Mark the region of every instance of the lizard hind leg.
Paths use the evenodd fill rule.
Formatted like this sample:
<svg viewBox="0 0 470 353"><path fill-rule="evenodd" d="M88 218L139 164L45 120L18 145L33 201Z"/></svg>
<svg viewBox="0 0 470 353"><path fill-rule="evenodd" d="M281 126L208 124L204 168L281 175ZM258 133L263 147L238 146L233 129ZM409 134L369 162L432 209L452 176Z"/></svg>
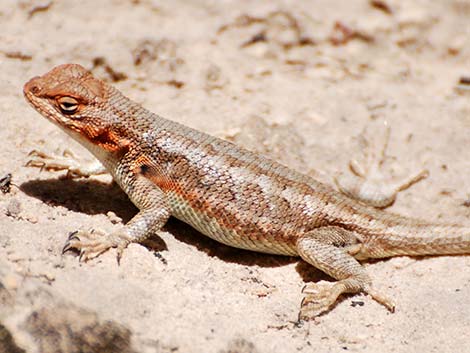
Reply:
<svg viewBox="0 0 470 353"><path fill-rule="evenodd" d="M308 320L330 309L336 302L339 296L345 293L355 293L364 292L393 312L395 307L393 302L373 289L371 280L365 269L354 257L354 253L358 252L361 245L353 232L334 226L327 226L318 228L303 235L297 242L297 248L299 255L303 260L326 273L337 280L337 282L326 284L311 284L306 286L303 291L306 295L302 301L299 319Z"/></svg>

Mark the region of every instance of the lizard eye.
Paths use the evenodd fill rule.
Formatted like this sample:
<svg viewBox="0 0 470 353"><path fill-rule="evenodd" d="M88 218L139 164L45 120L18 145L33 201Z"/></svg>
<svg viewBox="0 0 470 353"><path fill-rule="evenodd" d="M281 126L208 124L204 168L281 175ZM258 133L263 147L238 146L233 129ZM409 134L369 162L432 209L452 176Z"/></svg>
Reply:
<svg viewBox="0 0 470 353"><path fill-rule="evenodd" d="M65 114L74 114L78 109L79 104L77 100L76 99L72 97L65 96L63 97L59 97L57 100L60 110Z"/></svg>

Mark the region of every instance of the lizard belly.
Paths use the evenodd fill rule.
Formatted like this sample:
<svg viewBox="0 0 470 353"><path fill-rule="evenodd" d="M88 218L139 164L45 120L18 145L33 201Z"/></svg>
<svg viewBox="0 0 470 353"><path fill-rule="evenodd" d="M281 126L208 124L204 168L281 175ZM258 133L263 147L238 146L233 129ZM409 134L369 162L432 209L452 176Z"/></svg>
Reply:
<svg viewBox="0 0 470 353"><path fill-rule="evenodd" d="M167 195L171 210L171 214L178 219L190 225L203 234L217 241L226 245L238 248L265 253L274 254L297 256L297 251L294 242L279 240L267 233L261 234L250 234L250 226L245 227L237 225L233 229L222 224L221 220L202 211L195 209L189 202L179 195L175 193L168 193Z"/></svg>

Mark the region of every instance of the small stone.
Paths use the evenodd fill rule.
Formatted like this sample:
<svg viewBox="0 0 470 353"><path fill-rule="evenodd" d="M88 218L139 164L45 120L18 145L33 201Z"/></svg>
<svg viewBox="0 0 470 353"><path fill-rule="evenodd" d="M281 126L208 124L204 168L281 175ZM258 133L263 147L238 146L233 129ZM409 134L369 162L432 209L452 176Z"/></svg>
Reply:
<svg viewBox="0 0 470 353"><path fill-rule="evenodd" d="M33 224L36 224L38 222L38 218L35 216L28 216L24 218L29 222Z"/></svg>
<svg viewBox="0 0 470 353"><path fill-rule="evenodd" d="M6 208L6 215L10 217L17 218L21 212L21 205L20 201L14 198L12 199L11 199Z"/></svg>
<svg viewBox="0 0 470 353"><path fill-rule="evenodd" d="M49 272L46 272L42 274L45 279L50 282L54 281L55 279L55 275Z"/></svg>
<svg viewBox="0 0 470 353"><path fill-rule="evenodd" d="M16 290L18 287L18 277L11 274L7 274L4 279L3 282L4 287L8 290Z"/></svg>

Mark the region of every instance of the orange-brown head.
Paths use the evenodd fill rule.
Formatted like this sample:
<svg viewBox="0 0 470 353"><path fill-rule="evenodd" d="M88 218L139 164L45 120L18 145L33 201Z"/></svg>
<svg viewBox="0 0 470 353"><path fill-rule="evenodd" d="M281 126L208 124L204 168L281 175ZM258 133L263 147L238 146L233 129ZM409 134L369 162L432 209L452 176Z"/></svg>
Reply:
<svg viewBox="0 0 470 353"><path fill-rule="evenodd" d="M44 75L35 77L26 83L23 90L26 100L40 113L45 117L62 128L79 141L86 144L91 143L110 152L115 152L125 147L125 139L116 123L117 119L111 107L110 100L111 96L122 96L118 91L102 81L94 77L88 70L77 64L65 64L56 67Z"/></svg>

